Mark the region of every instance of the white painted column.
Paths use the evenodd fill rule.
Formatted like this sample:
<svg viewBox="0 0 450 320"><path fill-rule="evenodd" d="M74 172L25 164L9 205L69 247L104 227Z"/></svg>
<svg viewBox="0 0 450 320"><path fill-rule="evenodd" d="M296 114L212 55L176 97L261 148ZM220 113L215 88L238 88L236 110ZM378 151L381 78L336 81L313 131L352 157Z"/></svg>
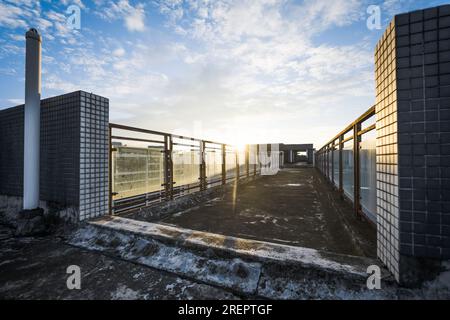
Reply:
<svg viewBox="0 0 450 320"><path fill-rule="evenodd" d="M40 146L40 111L41 89L41 37L36 29L31 28L26 34L26 54L25 77L25 97L24 120L24 171L23 206L25 210L31 210L39 207Z"/></svg>

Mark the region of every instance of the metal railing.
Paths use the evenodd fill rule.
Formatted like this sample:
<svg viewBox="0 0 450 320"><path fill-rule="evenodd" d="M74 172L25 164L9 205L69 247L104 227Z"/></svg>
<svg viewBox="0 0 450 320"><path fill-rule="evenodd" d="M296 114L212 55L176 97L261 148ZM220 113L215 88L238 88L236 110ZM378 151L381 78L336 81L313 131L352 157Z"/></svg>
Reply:
<svg viewBox="0 0 450 320"><path fill-rule="evenodd" d="M358 216L366 216L371 222L376 222L376 145L375 106L374 105L354 121L316 152L315 159L316 166L333 185L338 189L342 196L352 201L355 211Z"/></svg>
<svg viewBox="0 0 450 320"><path fill-rule="evenodd" d="M259 145L247 145L245 149L239 150L227 144L150 130L110 123L109 128L110 145L109 168L109 201L111 214L117 214L149 206L157 202L168 201L181 196L236 181L240 179L258 175L261 171L258 158Z"/></svg>

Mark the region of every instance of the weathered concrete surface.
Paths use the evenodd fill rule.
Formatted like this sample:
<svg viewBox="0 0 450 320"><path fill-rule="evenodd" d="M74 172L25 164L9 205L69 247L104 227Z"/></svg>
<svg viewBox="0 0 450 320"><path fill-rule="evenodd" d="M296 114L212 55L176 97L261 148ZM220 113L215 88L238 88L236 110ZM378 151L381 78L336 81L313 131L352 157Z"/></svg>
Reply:
<svg viewBox="0 0 450 320"><path fill-rule="evenodd" d="M225 290L179 277L169 273L122 260L96 252L84 250L66 244L62 239L53 237L29 238L13 238L11 229L0 227L0 233L3 237L0 243L0 299L148 299L237 299L240 298ZM69 265L78 265L81 269L81 290L68 290L66 284L67 276L66 269Z"/></svg>
<svg viewBox="0 0 450 320"><path fill-rule="evenodd" d="M315 269L325 270L342 274L366 277L367 266L377 264L378 260L366 257L352 256L319 251L314 249L286 245L228 236L183 228L152 223L125 218L108 216L91 221L89 225L115 231L116 235L125 234L136 235L156 240L167 245L190 249L199 252L209 251L214 252L216 256L245 258L254 261L263 262L267 261L286 264L290 264ZM91 228L85 228L75 233L75 242L86 239L90 240L94 237L101 237L101 233ZM390 275L386 272L385 276Z"/></svg>
<svg viewBox="0 0 450 320"><path fill-rule="evenodd" d="M187 278L229 289L237 295L278 299L372 299L435 298L446 299L450 298L449 289L446 285L450 276L450 266L437 281L427 284L419 290L406 290L398 287L391 277L382 278L382 290L369 290L366 285L367 275L364 270L369 265L379 263L374 259L362 257L354 257L324 253L311 249L266 243L211 234L119 218L115 217L92 223L77 231L70 240L72 244L92 250L106 252L111 255L163 270L173 272Z"/></svg>
<svg viewBox="0 0 450 320"><path fill-rule="evenodd" d="M23 197L0 195L0 224L1 224L16 228L20 222L23 203ZM78 209L74 207L66 207L50 201L40 201L39 205L44 211L44 217L48 220L60 220L61 223L65 223L76 224L78 221Z"/></svg>
<svg viewBox="0 0 450 320"><path fill-rule="evenodd" d="M265 176L243 185L238 185L236 192L230 191L205 203L198 203L192 207L165 217L159 222L165 224L226 235L317 249L331 252L372 257L376 257L376 230L366 222L356 218L350 204L343 201L339 196L315 169L310 167L285 168L273 176ZM138 214L129 216L136 219L146 220L144 216Z"/></svg>

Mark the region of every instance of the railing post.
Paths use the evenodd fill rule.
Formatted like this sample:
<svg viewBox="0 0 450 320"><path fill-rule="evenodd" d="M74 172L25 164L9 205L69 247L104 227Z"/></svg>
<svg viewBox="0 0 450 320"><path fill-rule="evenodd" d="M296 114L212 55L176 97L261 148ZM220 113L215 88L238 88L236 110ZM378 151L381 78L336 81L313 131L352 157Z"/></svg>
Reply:
<svg viewBox="0 0 450 320"><path fill-rule="evenodd" d="M360 154L360 142L361 136L358 134L361 129L361 123L359 122L354 125L353 130L353 153L354 183L354 204L355 212L359 217L360 213L360 160L359 162Z"/></svg>
<svg viewBox="0 0 450 320"><path fill-rule="evenodd" d="M112 196L113 188L113 178L112 155L113 157L112 150L112 129L110 125L109 128L109 137L108 135L109 141L109 165L108 163L109 169L109 214L112 215L113 213L112 209L113 207L113 194Z"/></svg>
<svg viewBox="0 0 450 320"><path fill-rule="evenodd" d="M240 173L239 162L239 153L236 149L235 151L235 155L236 169L236 180L239 180Z"/></svg>
<svg viewBox="0 0 450 320"><path fill-rule="evenodd" d="M246 172L246 176L248 179L250 174L249 167L249 145L246 145L245 152L246 152L245 155L245 162Z"/></svg>
<svg viewBox="0 0 450 320"><path fill-rule="evenodd" d="M330 150L331 154L331 180L333 188L335 186L334 183L334 149L335 151L334 141L331 146L331 152Z"/></svg>
<svg viewBox="0 0 450 320"><path fill-rule="evenodd" d="M206 190L207 183L206 170L206 163L205 159L206 153L205 155L206 146L205 142L203 141L204 140L200 141L200 165L199 163L200 169L200 178L199 176L200 184L200 190Z"/></svg>
<svg viewBox="0 0 450 320"><path fill-rule="evenodd" d="M260 164L259 155L260 157L259 152L259 144L257 144L256 147L255 164L255 176L257 175L258 167Z"/></svg>
<svg viewBox="0 0 450 320"><path fill-rule="evenodd" d="M226 183L226 145L222 144L221 146L222 150L222 185L225 185Z"/></svg>
<svg viewBox="0 0 450 320"><path fill-rule="evenodd" d="M326 178L326 147L324 147L322 151L322 172Z"/></svg>
<svg viewBox="0 0 450 320"><path fill-rule="evenodd" d="M342 197L343 195L343 140L344 138L342 134L339 138L339 191L341 194Z"/></svg>
<svg viewBox="0 0 450 320"><path fill-rule="evenodd" d="M172 137L169 135L165 135L164 138L164 179L165 195L167 200L169 200L173 199L173 187L174 183L173 178L173 171L172 150L173 146L172 141Z"/></svg>

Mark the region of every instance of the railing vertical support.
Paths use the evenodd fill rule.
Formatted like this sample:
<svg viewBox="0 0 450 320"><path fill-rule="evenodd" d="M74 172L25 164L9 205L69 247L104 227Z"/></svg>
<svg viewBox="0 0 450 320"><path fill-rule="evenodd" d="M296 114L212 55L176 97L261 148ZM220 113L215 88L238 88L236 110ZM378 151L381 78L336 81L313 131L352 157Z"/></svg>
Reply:
<svg viewBox="0 0 450 320"><path fill-rule="evenodd" d="M112 129L110 125L109 128L109 164L108 162L109 170L109 214L112 215L113 213L112 209L113 207L113 202L112 204L113 198L113 194L112 196L113 188L113 183L112 178L113 180L113 174L112 169L113 171L112 162L112 155L113 157L112 150Z"/></svg>
<svg viewBox="0 0 450 320"><path fill-rule="evenodd" d="M249 160L249 145L246 145L245 152L245 162L246 172L246 176L248 179L250 175Z"/></svg>
<svg viewBox="0 0 450 320"><path fill-rule="evenodd" d="M358 134L361 129L361 123L359 122L354 125L353 130L353 153L354 183L354 203L355 213L359 216L361 212L360 209L360 160L359 162L360 156L360 146L361 136Z"/></svg>
<svg viewBox="0 0 450 320"><path fill-rule="evenodd" d="M334 149L335 151L334 141L331 146L331 152L330 150L331 154L331 180L333 188L335 186L334 181Z"/></svg>
<svg viewBox="0 0 450 320"><path fill-rule="evenodd" d="M206 151L206 144L204 140L200 141L200 179L199 177L200 183L200 190L206 190L207 185L206 168L206 163L205 159L206 155L205 149Z"/></svg>
<svg viewBox="0 0 450 320"><path fill-rule="evenodd" d="M322 159L323 163L322 165L323 169L323 173L325 176L326 178L326 147L325 145L322 155Z"/></svg>
<svg viewBox="0 0 450 320"><path fill-rule="evenodd" d="M169 135L165 135L164 138L164 179L165 195L167 200L169 200L173 199L173 169L172 152L173 146L172 141L172 137Z"/></svg>
<svg viewBox="0 0 450 320"><path fill-rule="evenodd" d="M221 146L222 152L222 185L225 185L226 183L226 145L222 144Z"/></svg>
<svg viewBox="0 0 450 320"><path fill-rule="evenodd" d="M259 149L259 144L257 144L256 147L255 164L255 176L257 175L258 169L259 164L260 166Z"/></svg>
<svg viewBox="0 0 450 320"><path fill-rule="evenodd" d="M341 194L342 197L343 195L343 142L344 136L342 135L340 136L339 137L339 191Z"/></svg>
<svg viewBox="0 0 450 320"><path fill-rule="evenodd" d="M235 167L236 171L236 180L239 180L240 175L239 160L239 153L236 149L235 151L235 155L236 169Z"/></svg>

